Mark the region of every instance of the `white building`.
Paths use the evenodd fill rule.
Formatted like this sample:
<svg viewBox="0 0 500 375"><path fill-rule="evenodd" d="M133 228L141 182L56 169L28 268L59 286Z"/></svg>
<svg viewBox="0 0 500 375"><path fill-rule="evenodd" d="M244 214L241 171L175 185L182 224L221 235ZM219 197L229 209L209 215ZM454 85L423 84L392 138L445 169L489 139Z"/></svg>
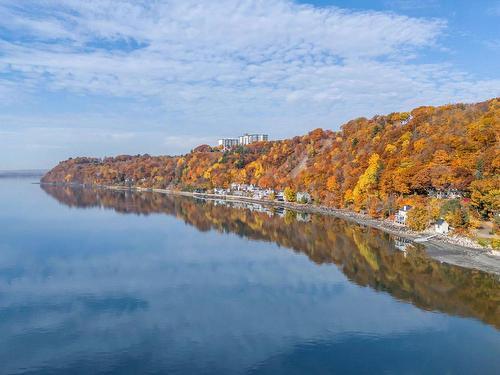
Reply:
<svg viewBox="0 0 500 375"><path fill-rule="evenodd" d="M268 141L268 134L250 134L246 133L238 138L222 138L218 140L218 145L223 147L224 150L230 149L234 147L248 145L255 142Z"/></svg>
<svg viewBox="0 0 500 375"><path fill-rule="evenodd" d="M214 188L214 194L221 195L226 195L230 193L230 190L229 189L219 188Z"/></svg>
<svg viewBox="0 0 500 375"><path fill-rule="evenodd" d="M398 211L395 215L395 222L402 225L406 225L407 215L409 211L412 207L410 205L406 205L399 209Z"/></svg>
<svg viewBox="0 0 500 375"><path fill-rule="evenodd" d="M308 213L301 212L297 212L297 216L296 217L297 221L302 222L307 222L311 221L311 215Z"/></svg>
<svg viewBox="0 0 500 375"><path fill-rule="evenodd" d="M266 134L249 134L247 133L239 137L239 145L248 145L255 142L266 141L268 141L268 135Z"/></svg>
<svg viewBox="0 0 500 375"><path fill-rule="evenodd" d="M405 253L410 245L411 245L411 240L407 239L403 237L398 236L394 236L395 247L399 250Z"/></svg>
<svg viewBox="0 0 500 375"><path fill-rule="evenodd" d="M445 220L441 219L438 219L434 225L434 231L437 233L443 234L447 234L449 231L449 225Z"/></svg>
<svg viewBox="0 0 500 375"><path fill-rule="evenodd" d="M224 149L228 149L239 145L239 140L236 138L223 138L218 140L218 144L219 146L223 146Z"/></svg>
<svg viewBox="0 0 500 375"><path fill-rule="evenodd" d="M305 192L297 192L296 197L296 201L299 203L310 203L312 200L311 196L309 193Z"/></svg>
<svg viewBox="0 0 500 375"><path fill-rule="evenodd" d="M431 189L426 193L428 193L428 197L429 196L441 199L460 199L464 197L465 195L464 191L462 191L457 189L453 189L439 190Z"/></svg>

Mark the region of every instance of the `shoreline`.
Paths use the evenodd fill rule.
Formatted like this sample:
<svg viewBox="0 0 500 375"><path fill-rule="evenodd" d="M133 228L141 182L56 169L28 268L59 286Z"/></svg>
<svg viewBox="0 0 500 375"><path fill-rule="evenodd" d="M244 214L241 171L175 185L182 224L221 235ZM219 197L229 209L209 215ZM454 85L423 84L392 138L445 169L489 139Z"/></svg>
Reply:
<svg viewBox="0 0 500 375"><path fill-rule="evenodd" d="M247 197L206 193L197 193L166 189L113 186L94 185L94 187L117 191L150 192L206 199L217 199L232 202L255 203L270 207L279 207L299 212L332 216L374 228L390 234L398 236L414 242L416 238L432 235L436 236L420 244L424 246L427 254L438 261L462 267L479 270L485 272L500 275L500 253L495 254L493 250L484 248L465 237L454 237L439 235L432 231L415 232L405 227L395 224L391 221L376 219L352 211L322 206L315 206L311 204L304 204L276 201L268 201ZM50 185L60 185L52 183L39 183ZM81 184L72 184L76 186L88 186Z"/></svg>

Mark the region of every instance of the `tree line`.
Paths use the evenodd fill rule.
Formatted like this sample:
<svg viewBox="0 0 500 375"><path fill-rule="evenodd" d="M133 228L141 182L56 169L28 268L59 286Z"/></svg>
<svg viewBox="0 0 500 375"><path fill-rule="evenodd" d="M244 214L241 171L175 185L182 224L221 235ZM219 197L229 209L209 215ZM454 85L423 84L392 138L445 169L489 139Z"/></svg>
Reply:
<svg viewBox="0 0 500 375"><path fill-rule="evenodd" d="M115 185L184 190L226 188L232 183L253 184L260 187L291 192L308 191L316 204L364 212L378 218L390 217L402 204L411 204L414 208L410 222L418 229L434 219L445 216L452 226L465 231L478 225L480 221L497 219L500 206L500 97L480 103L447 105L436 107L426 106L417 108L412 111L352 120L343 125L339 131L316 129L305 135L279 141L260 142L229 150L203 145L184 155L176 156L125 155L105 158L74 158L62 162L44 176L42 182L99 185ZM442 199L450 192L457 192L459 199Z"/></svg>

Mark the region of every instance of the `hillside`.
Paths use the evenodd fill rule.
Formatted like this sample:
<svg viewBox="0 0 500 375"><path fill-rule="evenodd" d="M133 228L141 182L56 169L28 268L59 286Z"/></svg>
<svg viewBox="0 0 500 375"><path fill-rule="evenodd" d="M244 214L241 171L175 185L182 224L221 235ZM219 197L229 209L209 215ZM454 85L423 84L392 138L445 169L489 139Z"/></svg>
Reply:
<svg viewBox="0 0 500 375"><path fill-rule="evenodd" d="M459 104L436 107L420 107L408 112L356 119L344 124L339 131L316 129L306 135L280 141L262 142L224 152L219 149L204 145L183 156L120 156L102 159L81 157L62 162L43 177L42 181L48 183L76 183L106 185L122 185L131 184L142 187L179 189L186 190L225 187L234 182L281 190L288 186L297 191L309 191L316 203L329 206L350 208L357 211L364 210L373 216L380 217L391 215L397 205L407 202L423 207L434 217L440 214L435 212L436 198L429 197L437 191L458 190L466 199L452 210L457 226L468 226L472 219L490 218L499 210L500 188L500 97L475 104Z"/></svg>

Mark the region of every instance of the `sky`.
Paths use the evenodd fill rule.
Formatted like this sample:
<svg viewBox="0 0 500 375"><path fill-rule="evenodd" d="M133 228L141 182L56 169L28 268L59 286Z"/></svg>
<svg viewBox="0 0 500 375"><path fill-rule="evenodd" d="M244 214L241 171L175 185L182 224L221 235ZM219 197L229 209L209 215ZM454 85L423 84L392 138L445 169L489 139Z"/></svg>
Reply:
<svg viewBox="0 0 500 375"><path fill-rule="evenodd" d="M66 158L85 155L101 157L122 154L183 154L200 144L216 144L218 138L249 133L267 133L272 140L303 134L318 127L336 130L349 119L406 110L423 105L438 105L456 102L476 102L500 96L500 0L374 0L370 1L324 0L220 0L216 1L174 0L0 0L0 170L49 168Z"/></svg>

